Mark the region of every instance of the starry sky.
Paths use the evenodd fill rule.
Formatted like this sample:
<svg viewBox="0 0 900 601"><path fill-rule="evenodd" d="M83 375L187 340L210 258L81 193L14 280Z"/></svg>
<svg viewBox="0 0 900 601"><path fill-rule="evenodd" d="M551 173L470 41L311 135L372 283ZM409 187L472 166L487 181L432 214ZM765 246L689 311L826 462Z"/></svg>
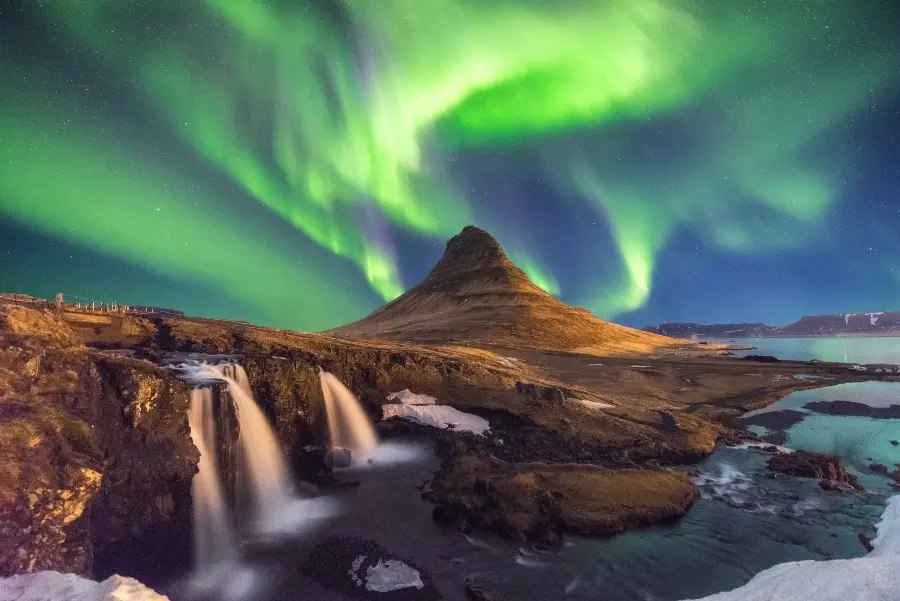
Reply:
<svg viewBox="0 0 900 601"><path fill-rule="evenodd" d="M174 307L191 314L243 320L286 328L317 330L356 320L422 279L443 251L445 240L470 223L490 230L539 286L564 300L633 327L668 321L792 321L802 314L900 309L900 2L662 0L9 0L0 5L0 290L50 296L59 291L101 300Z"/></svg>

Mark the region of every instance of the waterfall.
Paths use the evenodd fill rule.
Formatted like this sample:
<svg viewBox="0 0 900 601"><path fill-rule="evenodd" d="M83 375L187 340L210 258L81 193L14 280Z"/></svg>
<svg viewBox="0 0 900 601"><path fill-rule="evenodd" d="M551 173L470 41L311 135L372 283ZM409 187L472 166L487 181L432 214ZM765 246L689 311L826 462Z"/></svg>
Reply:
<svg viewBox="0 0 900 601"><path fill-rule="evenodd" d="M216 454L215 424L212 404L213 398L211 389L207 387L198 387L191 391L189 415L189 422L191 437L200 454L198 472L192 479L193 516L194 524L194 548L195 564L198 569L206 569L217 563L230 558L235 548L233 535L226 509L219 476Z"/></svg>
<svg viewBox="0 0 900 601"><path fill-rule="evenodd" d="M281 448L264 414L254 399L245 370L237 363L210 367L218 378L225 381L234 403L239 427L239 443L242 457L238 481L246 485L256 517L261 523L268 522L292 499L292 480Z"/></svg>
<svg viewBox="0 0 900 601"><path fill-rule="evenodd" d="M350 449L354 462L358 463L372 458L378 442L374 429L355 395L331 373L321 370L319 376L325 404L329 429L330 445L333 449Z"/></svg>

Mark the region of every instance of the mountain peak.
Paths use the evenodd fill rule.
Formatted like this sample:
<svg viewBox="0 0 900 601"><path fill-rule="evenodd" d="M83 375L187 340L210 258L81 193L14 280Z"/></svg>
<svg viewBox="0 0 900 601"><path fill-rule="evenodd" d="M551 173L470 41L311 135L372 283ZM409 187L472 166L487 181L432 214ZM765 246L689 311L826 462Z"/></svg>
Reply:
<svg viewBox="0 0 900 601"><path fill-rule="evenodd" d="M489 233L475 226L468 226L447 242L445 253L421 283L363 319L331 331L342 336L402 340L422 343L484 345L617 354L625 352L642 352L671 343L672 339L603 321L583 309L569 306L535 286L521 269L508 259L499 242Z"/></svg>
<svg viewBox="0 0 900 601"><path fill-rule="evenodd" d="M460 233L452 237L447 243L444 255L441 260L453 261L471 259L479 259L483 260L489 258L506 259L506 255L498 241L487 231L472 225L468 225L462 229Z"/></svg>
<svg viewBox="0 0 900 601"><path fill-rule="evenodd" d="M475 226L469 225L448 241L443 255L421 285L431 290L441 289L450 292L470 292L473 285L480 287L487 286L492 289L529 287L533 286L523 271L510 261L497 240L488 232Z"/></svg>

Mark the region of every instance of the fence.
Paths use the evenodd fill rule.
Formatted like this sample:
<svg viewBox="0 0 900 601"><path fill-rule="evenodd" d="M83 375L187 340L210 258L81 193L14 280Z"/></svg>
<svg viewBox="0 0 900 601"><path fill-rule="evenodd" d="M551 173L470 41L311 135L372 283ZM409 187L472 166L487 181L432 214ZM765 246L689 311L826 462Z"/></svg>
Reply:
<svg viewBox="0 0 900 601"><path fill-rule="evenodd" d="M42 308L94 313L111 313L146 316L150 315L157 316L184 316L183 312L167 308L148 306L136 306L104 301L99 301L75 295L70 295L62 293L57 294L54 302L45 299L22 294L1 293L0 301L9 302Z"/></svg>

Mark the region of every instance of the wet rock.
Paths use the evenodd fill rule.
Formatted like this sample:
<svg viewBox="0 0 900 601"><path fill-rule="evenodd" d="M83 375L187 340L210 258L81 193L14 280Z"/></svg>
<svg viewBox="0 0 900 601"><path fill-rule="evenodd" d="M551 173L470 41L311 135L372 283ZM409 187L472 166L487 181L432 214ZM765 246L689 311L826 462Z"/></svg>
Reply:
<svg viewBox="0 0 900 601"><path fill-rule="evenodd" d="M758 355L752 354L750 355L745 355L742 359L746 361L750 361L770 363L778 363L782 361L777 358L769 355Z"/></svg>
<svg viewBox="0 0 900 601"><path fill-rule="evenodd" d="M887 407L873 407L863 403L841 400L836 400L832 401L816 401L808 403L803 407L818 413L837 416L860 416L881 419L896 419L900 418L900 405L891 405Z"/></svg>
<svg viewBox="0 0 900 601"><path fill-rule="evenodd" d="M333 469L340 468L345 468L350 466L352 462L352 454L350 449L342 448L333 448L328 450L324 457L324 463L329 467Z"/></svg>
<svg viewBox="0 0 900 601"><path fill-rule="evenodd" d="M823 489L830 490L842 491L863 490L857 478L845 470L840 458L830 454L801 451L790 453L779 454L769 459L767 463L768 468L778 472L800 477L816 478Z"/></svg>
<svg viewBox="0 0 900 601"><path fill-rule="evenodd" d="M325 587L354 597L403 601L437 601L439 597L426 573L411 561L393 556L375 541L351 537L331 537L321 542L315 547L302 567L303 573Z"/></svg>
<svg viewBox="0 0 900 601"><path fill-rule="evenodd" d="M495 598L489 593L489 585L481 579L472 577L466 579L465 586L466 597L471 601L495 601Z"/></svg>
<svg viewBox="0 0 900 601"><path fill-rule="evenodd" d="M858 538L860 542L868 554L874 550L874 546L872 544L872 539L864 533L859 533Z"/></svg>
<svg viewBox="0 0 900 601"><path fill-rule="evenodd" d="M803 412L792 410L779 410L760 413L749 417L742 417L741 421L746 424L757 425L774 430L785 430L802 421L807 416Z"/></svg>
<svg viewBox="0 0 900 601"><path fill-rule="evenodd" d="M890 443L891 445L896 446L900 445L900 441L895 440L891 440Z"/></svg>

